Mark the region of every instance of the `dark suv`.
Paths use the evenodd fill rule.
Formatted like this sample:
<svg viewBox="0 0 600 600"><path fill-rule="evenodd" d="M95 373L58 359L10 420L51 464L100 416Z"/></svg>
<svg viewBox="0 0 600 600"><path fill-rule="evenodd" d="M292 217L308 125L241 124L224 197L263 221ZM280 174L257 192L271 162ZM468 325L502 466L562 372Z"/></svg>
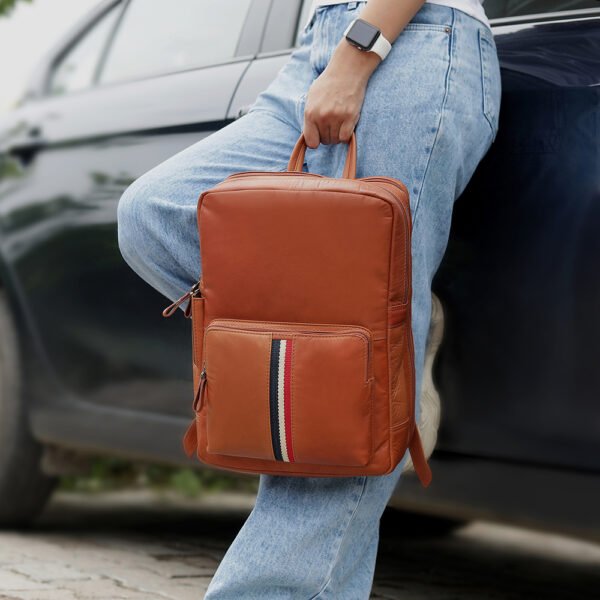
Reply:
<svg viewBox="0 0 600 600"><path fill-rule="evenodd" d="M138 277L123 260L117 246L116 207L123 189L143 172L240 116L285 63L303 25L309 3L298 0L156 0L105 0L67 35L39 67L19 108L0 118L0 522L11 524L28 521L43 504L52 488L54 472L82 453L108 454L189 465L180 443L191 414L191 349L189 321L180 317L167 322L160 313L169 301ZM442 401L442 426L432 462L434 482L423 491L413 476L402 477L391 505L433 516L466 519L484 516L600 537L600 60L600 4L596 1L486 0L504 73L500 132L464 194L457 200L449 246L433 285L443 307L445 333L431 372Z"/></svg>

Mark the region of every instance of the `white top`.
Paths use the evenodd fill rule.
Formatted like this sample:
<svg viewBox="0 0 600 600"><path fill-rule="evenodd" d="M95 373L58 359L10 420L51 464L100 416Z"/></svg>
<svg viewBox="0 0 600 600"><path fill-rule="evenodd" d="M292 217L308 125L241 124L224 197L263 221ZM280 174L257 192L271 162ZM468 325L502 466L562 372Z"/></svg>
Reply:
<svg viewBox="0 0 600 600"><path fill-rule="evenodd" d="M478 19L489 27L491 27L484 10L483 5L484 0L426 0L426 2L443 5L458 9ZM308 24L316 7L320 5L347 3L350 0L313 0L312 4L310 8L306 24Z"/></svg>

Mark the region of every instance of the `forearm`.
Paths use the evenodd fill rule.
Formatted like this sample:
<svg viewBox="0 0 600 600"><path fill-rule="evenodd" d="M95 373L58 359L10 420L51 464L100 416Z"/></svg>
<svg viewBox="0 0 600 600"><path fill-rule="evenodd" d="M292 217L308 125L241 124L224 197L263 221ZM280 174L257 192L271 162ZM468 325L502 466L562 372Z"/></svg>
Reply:
<svg viewBox="0 0 600 600"><path fill-rule="evenodd" d="M315 148L321 143L329 144L349 140L359 117L369 79L381 61L380 57L374 52L366 52L354 47L343 36L333 51L332 56L325 69L310 87L305 104L303 134L308 147ZM423 4L426 0L370 0L360 13L360 18L377 27L392 44Z"/></svg>
<svg viewBox="0 0 600 600"><path fill-rule="evenodd" d="M360 15L361 18L380 29L385 37L392 43L393 43L404 28L425 2L425 0L368 0Z"/></svg>
<svg viewBox="0 0 600 600"><path fill-rule="evenodd" d="M423 5L426 0L369 0L360 13L360 18L379 28L388 41L393 44L404 28ZM343 37L338 44L333 54L332 59L334 68L344 69L367 80L382 60L375 53L362 51L353 46Z"/></svg>

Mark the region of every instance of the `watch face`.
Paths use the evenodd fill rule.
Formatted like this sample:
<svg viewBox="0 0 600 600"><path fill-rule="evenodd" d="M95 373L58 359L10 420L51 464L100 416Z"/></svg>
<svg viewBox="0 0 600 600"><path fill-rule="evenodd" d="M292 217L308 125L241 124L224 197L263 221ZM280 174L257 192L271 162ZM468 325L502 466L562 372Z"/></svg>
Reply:
<svg viewBox="0 0 600 600"><path fill-rule="evenodd" d="M363 49L370 49L376 40L380 32L376 27L361 19L357 19L353 24L347 35L347 39Z"/></svg>

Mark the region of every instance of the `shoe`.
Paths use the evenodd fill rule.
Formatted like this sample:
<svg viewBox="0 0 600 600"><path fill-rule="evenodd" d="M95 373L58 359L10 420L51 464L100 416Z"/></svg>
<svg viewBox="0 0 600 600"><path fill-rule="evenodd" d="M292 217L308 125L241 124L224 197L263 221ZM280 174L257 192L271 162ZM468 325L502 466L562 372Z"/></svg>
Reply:
<svg viewBox="0 0 600 600"><path fill-rule="evenodd" d="M430 457L436 445L441 413L440 397L434 384L432 371L435 358L443 337L444 327L444 317L442 305L438 297L432 293L432 308L430 326L428 334L420 401L420 417L418 426L426 458ZM403 473L415 470L409 455L402 471Z"/></svg>

